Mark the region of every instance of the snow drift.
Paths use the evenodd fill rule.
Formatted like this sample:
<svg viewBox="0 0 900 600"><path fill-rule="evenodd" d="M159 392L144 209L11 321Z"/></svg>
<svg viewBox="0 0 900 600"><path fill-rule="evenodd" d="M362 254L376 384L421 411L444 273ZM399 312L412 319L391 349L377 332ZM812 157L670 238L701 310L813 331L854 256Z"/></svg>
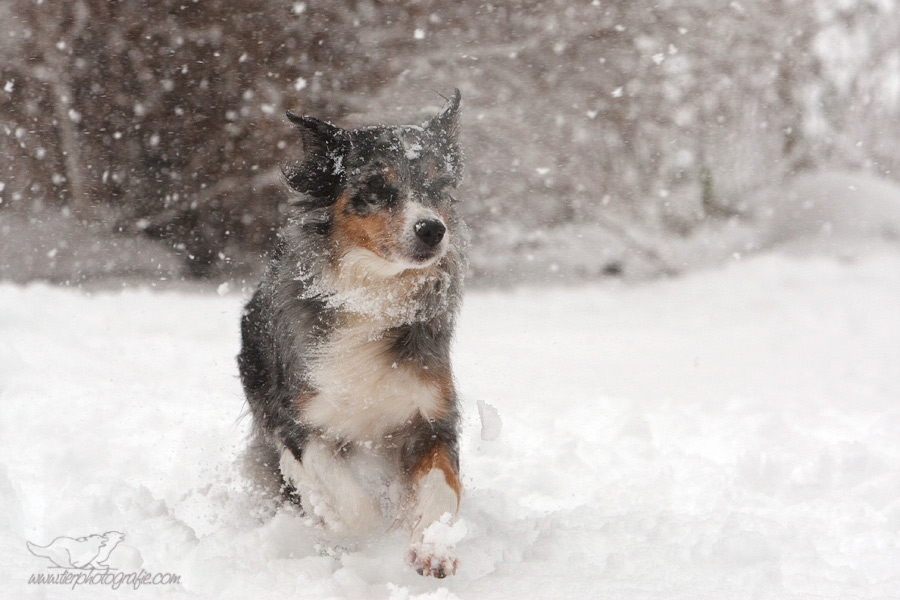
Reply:
<svg viewBox="0 0 900 600"><path fill-rule="evenodd" d="M144 587L145 597L196 598L628 598L871 597L895 595L900 586L900 405L900 254L893 250L842 261L822 257L766 255L682 278L637 285L471 293L462 315L454 362L467 413L462 452L464 496L459 530L434 533L461 539L459 576L443 581L423 580L402 563L402 532L342 548L323 545L301 515L246 478L241 463L249 423L235 369L241 293L153 292L142 289L88 293L48 287L0 285L0 597L81 597L105 590L28 584L31 574L52 572L52 564L29 553L25 543L45 546L58 537L122 532L125 536L107 559L115 572L177 573L179 584Z"/></svg>

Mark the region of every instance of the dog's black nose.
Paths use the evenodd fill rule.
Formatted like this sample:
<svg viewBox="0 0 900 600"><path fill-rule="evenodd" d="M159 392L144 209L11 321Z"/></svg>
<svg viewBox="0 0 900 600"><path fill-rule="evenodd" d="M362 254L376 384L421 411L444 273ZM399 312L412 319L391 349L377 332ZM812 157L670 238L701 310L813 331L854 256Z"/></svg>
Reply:
<svg viewBox="0 0 900 600"><path fill-rule="evenodd" d="M415 222L414 230L417 237L425 244L430 247L434 247L438 245L443 238L446 231L445 225L440 221L432 219L423 219Z"/></svg>

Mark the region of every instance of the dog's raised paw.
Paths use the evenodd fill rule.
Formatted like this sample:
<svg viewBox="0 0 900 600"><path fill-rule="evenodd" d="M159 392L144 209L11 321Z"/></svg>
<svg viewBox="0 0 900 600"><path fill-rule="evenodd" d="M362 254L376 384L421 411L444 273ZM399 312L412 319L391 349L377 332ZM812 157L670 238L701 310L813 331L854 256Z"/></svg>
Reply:
<svg viewBox="0 0 900 600"><path fill-rule="evenodd" d="M407 556L407 562L421 575L442 578L455 574L458 564L454 549L450 547L442 547L438 545L426 543L415 543L410 546Z"/></svg>

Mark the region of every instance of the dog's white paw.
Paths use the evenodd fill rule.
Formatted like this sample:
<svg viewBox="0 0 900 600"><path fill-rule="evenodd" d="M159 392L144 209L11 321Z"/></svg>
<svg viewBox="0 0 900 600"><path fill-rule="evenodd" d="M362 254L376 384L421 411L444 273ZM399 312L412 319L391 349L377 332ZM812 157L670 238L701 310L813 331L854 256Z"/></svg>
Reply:
<svg viewBox="0 0 900 600"><path fill-rule="evenodd" d="M304 505L306 511L328 534L340 537L353 537L369 533L378 527L382 520L382 515L379 507L375 500L364 495L353 496L349 494L341 499L318 488L307 493L308 503Z"/></svg>
<svg viewBox="0 0 900 600"><path fill-rule="evenodd" d="M408 552L407 561L420 575L441 578L455 574L458 562L454 548L431 543L418 542L411 545Z"/></svg>
<svg viewBox="0 0 900 600"><path fill-rule="evenodd" d="M462 519L454 522L451 513L445 513L439 520L435 521L413 538L421 540L411 544L407 556L407 562L421 575L441 578L455 574L458 564L454 545L464 538L467 533L467 528Z"/></svg>
<svg viewBox="0 0 900 600"><path fill-rule="evenodd" d="M340 515L333 505L328 494L321 493L320 491L312 488L307 488L301 498L302 505L305 513L314 521L316 525L326 530L332 531L341 529L343 526Z"/></svg>

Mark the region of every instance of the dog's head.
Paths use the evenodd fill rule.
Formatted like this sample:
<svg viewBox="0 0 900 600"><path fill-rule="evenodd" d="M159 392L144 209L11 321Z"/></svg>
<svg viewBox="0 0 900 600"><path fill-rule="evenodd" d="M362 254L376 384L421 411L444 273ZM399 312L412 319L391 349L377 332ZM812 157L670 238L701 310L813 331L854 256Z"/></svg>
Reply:
<svg viewBox="0 0 900 600"><path fill-rule="evenodd" d="M288 113L288 117L300 131L306 152L305 161L285 170L289 186L302 194L297 203L311 213L317 213L316 230L330 238L335 258L340 261L363 263L368 271L388 276L410 269L424 269L439 262L453 242L456 224L452 191L460 183L462 175L462 155L457 143L460 94L458 89L442 111L422 126L376 126L352 130L345 130L311 117L301 117Z"/></svg>

